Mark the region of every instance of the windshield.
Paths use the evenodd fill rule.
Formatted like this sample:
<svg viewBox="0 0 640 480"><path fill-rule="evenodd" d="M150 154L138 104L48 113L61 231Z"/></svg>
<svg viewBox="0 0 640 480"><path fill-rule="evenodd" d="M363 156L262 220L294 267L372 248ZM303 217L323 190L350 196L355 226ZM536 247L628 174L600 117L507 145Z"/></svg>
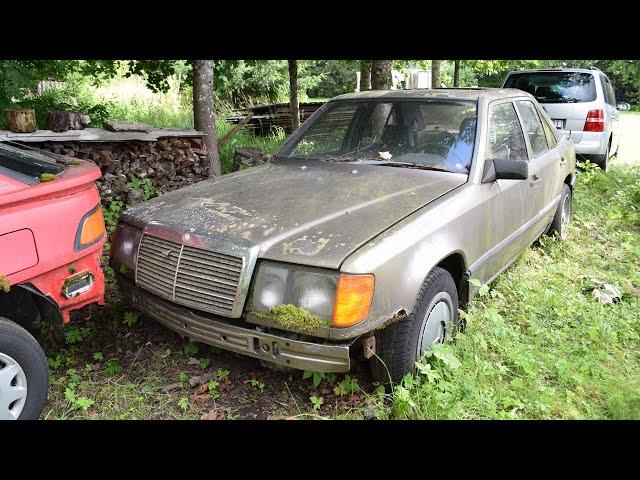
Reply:
<svg viewBox="0 0 640 480"><path fill-rule="evenodd" d="M519 89L531 94L541 103L567 103L590 102L596 100L596 94L595 81L593 75L589 73L575 72L533 72L529 73L519 73L510 75L505 82L504 87Z"/></svg>
<svg viewBox="0 0 640 480"><path fill-rule="evenodd" d="M51 174L56 175L64 171L64 167L56 164L54 160L48 158L41 154L34 151L30 151L0 143L0 172L25 183L32 185L39 183L41 174Z"/></svg>
<svg viewBox="0 0 640 480"><path fill-rule="evenodd" d="M383 101L338 101L328 105L326 109L313 119L312 123L300 139L282 152L284 156L293 157L315 158L323 160L343 162L362 162L385 165L433 169L457 173L468 173L472 159L476 130L476 102L431 100L426 101L400 100Z"/></svg>

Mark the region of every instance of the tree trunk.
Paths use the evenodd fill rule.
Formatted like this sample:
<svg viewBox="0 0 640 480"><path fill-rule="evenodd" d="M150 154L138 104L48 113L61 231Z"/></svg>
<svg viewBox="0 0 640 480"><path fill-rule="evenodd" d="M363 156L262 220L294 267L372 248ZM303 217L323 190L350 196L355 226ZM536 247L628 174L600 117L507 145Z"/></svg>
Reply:
<svg viewBox="0 0 640 480"><path fill-rule="evenodd" d="M432 60L432 88L441 88L441 76L440 71L441 61L439 60Z"/></svg>
<svg viewBox="0 0 640 480"><path fill-rule="evenodd" d="M366 91L371 90L371 61L367 60L360 61L360 91Z"/></svg>
<svg viewBox="0 0 640 480"><path fill-rule="evenodd" d="M195 60L193 66L193 96L194 128L206 134L203 140L206 147L208 159L210 164L210 169L209 176L219 176L222 174L218 150L214 111L213 100L213 81L214 77L213 66L213 61L209 60Z"/></svg>
<svg viewBox="0 0 640 480"><path fill-rule="evenodd" d="M45 126L46 128L55 132L64 132L72 129L75 130L84 129L90 122L90 117L76 112L54 110L56 111L49 111Z"/></svg>
<svg viewBox="0 0 640 480"><path fill-rule="evenodd" d="M294 131L300 126L300 113L298 97L298 69L297 60L288 60L289 70L290 92L290 105L291 121L292 131Z"/></svg>
<svg viewBox="0 0 640 480"><path fill-rule="evenodd" d="M454 63L454 69L453 86L455 87L459 87L460 60L455 60Z"/></svg>
<svg viewBox="0 0 640 480"><path fill-rule="evenodd" d="M374 90L385 90L390 89L392 85L392 81L390 64L390 60L372 60L371 77L371 88Z"/></svg>

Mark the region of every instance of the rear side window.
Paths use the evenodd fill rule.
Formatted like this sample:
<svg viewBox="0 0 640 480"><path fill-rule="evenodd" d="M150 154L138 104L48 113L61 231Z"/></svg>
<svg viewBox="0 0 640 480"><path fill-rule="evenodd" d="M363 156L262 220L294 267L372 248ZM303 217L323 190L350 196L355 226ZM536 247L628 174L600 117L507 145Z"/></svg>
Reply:
<svg viewBox="0 0 640 480"><path fill-rule="evenodd" d="M602 85L606 103L614 106L616 105L615 96L612 86L609 80L605 75L601 75Z"/></svg>
<svg viewBox="0 0 640 480"><path fill-rule="evenodd" d="M529 140L534 158L538 157L549 150L546 137L535 107L531 101L522 100L516 102L519 111L522 118L524 132Z"/></svg>
<svg viewBox="0 0 640 480"><path fill-rule="evenodd" d="M522 130L513 105L514 104L510 103L503 103L490 107L488 129L487 149L486 158L497 160L528 160L525 142Z"/></svg>
<svg viewBox="0 0 640 480"><path fill-rule="evenodd" d="M575 72L526 72L509 75L503 87L519 89L531 94L539 103L569 103L590 102L596 99L595 79L591 73Z"/></svg>

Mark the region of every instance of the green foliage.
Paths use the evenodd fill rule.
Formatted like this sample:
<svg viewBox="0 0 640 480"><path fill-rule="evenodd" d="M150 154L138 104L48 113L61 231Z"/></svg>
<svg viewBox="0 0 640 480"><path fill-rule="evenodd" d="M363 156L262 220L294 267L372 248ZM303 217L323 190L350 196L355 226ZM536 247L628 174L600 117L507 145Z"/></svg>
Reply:
<svg viewBox="0 0 640 480"><path fill-rule="evenodd" d="M208 386L208 390L210 394L213 398L214 400L220 397L220 393L218 391L219 382L217 380L213 379L209 382Z"/></svg>
<svg viewBox="0 0 640 480"><path fill-rule="evenodd" d="M151 198L160 195L161 191L155 188L152 182L148 177L143 179L136 179L131 181L126 184L128 187L141 192L141 197L143 201L149 200Z"/></svg>
<svg viewBox="0 0 640 480"><path fill-rule="evenodd" d="M104 371L105 373L109 375L113 375L121 373L123 369L122 365L118 362L114 360L111 360L105 364Z"/></svg>
<svg viewBox="0 0 640 480"><path fill-rule="evenodd" d="M96 361L101 362L104 360L104 356L103 356L102 352L94 352L93 355L93 359Z"/></svg>
<svg viewBox="0 0 640 480"><path fill-rule="evenodd" d="M132 312L126 311L123 320L123 324L129 327L130 327L136 324L139 317L139 313L135 312Z"/></svg>
<svg viewBox="0 0 640 480"><path fill-rule="evenodd" d="M124 202L117 200L113 200L106 205L102 205L103 215L108 232L112 232L115 228L119 219L120 215L125 208Z"/></svg>
<svg viewBox="0 0 640 480"><path fill-rule="evenodd" d="M349 375L345 375L345 378L334 387L334 394L340 396L350 395L357 392L360 388L359 384L357 379Z"/></svg>
<svg viewBox="0 0 640 480"><path fill-rule="evenodd" d="M187 342L189 343L186 343L183 349L184 354L188 356L192 356L198 353L198 346L196 343L192 342Z"/></svg>
<svg viewBox="0 0 640 480"><path fill-rule="evenodd" d="M305 370L303 373L303 379L312 378L312 381L314 388L317 388L320 384L323 379L325 379L326 375L324 372L320 372L310 371Z"/></svg>
<svg viewBox="0 0 640 480"><path fill-rule="evenodd" d="M199 359L199 364L202 369L207 369L209 366L211 362L212 361L208 358L204 357Z"/></svg>
<svg viewBox="0 0 640 480"><path fill-rule="evenodd" d="M181 411L185 412L189 409L190 405L189 401L187 396L182 396L178 401L178 406L183 410Z"/></svg>
<svg viewBox="0 0 640 480"><path fill-rule="evenodd" d="M324 403L324 398L320 396L321 397L318 397L314 395L314 396L309 397L310 400L312 404L312 407L313 411L318 411L320 408Z"/></svg>
<svg viewBox="0 0 640 480"><path fill-rule="evenodd" d="M81 342L85 340L91 333L91 329L87 327L81 327L73 324L67 326L65 331L66 337L67 342L71 344L76 344Z"/></svg>
<svg viewBox="0 0 640 480"><path fill-rule="evenodd" d="M251 379L251 386L256 388L260 390L262 393L265 387L265 384L257 379Z"/></svg>

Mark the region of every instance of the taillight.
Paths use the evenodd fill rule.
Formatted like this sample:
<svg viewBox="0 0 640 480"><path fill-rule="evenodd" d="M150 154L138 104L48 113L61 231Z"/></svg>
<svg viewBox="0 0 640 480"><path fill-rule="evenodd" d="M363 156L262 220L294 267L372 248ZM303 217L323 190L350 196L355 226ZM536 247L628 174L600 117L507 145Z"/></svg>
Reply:
<svg viewBox="0 0 640 480"><path fill-rule="evenodd" d="M604 132L604 113L602 109L595 109L589 111L587 115L583 130L586 132Z"/></svg>
<svg viewBox="0 0 640 480"><path fill-rule="evenodd" d="M84 216L80 222L76 236L74 248L77 251L92 245L103 239L106 234L102 210L99 204Z"/></svg>

